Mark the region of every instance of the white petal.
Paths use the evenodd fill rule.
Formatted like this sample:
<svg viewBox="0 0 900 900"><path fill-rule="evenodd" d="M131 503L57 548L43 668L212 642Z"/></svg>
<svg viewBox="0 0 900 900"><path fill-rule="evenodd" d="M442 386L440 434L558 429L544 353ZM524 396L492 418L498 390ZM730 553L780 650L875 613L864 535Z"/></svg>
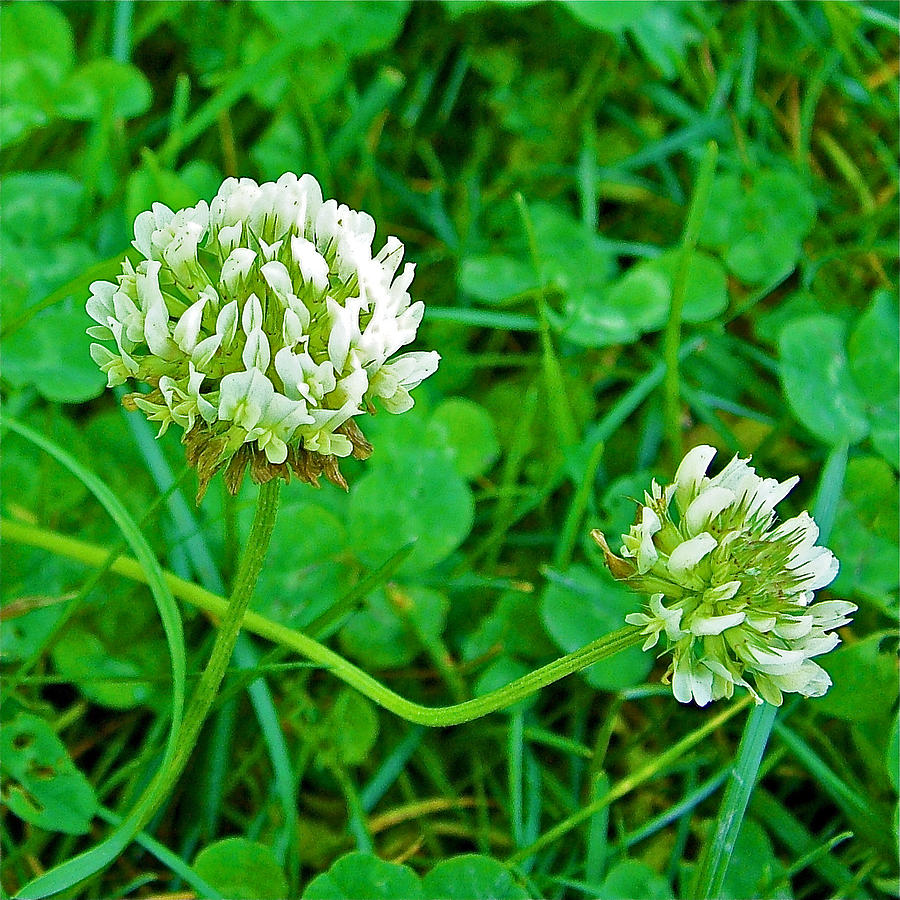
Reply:
<svg viewBox="0 0 900 900"><path fill-rule="evenodd" d="M793 574L799 579L798 587L805 590L813 591L829 585L837 576L839 569L839 562L829 549L822 547L815 547L809 554L802 564L792 569Z"/></svg>
<svg viewBox="0 0 900 900"><path fill-rule="evenodd" d="M745 621L745 612L738 612L736 613L718 616L696 617L690 621L690 630L693 635L716 635L720 634L727 629L739 625Z"/></svg>
<svg viewBox="0 0 900 900"><path fill-rule="evenodd" d="M282 337L286 346L291 347L295 346L304 336L304 328L300 318L293 309L288 308L284 310L284 316L282 328Z"/></svg>
<svg viewBox="0 0 900 900"><path fill-rule="evenodd" d="M242 352L242 361L247 369L256 368L263 372L267 370L271 359L271 355L269 343L265 333L258 328L251 331L247 338L245 346Z"/></svg>
<svg viewBox="0 0 900 900"><path fill-rule="evenodd" d="M812 615L805 615L801 616L783 616L777 619L774 629L774 633L785 640L796 640L804 637L810 633L813 627L814 621Z"/></svg>
<svg viewBox="0 0 900 900"><path fill-rule="evenodd" d="M809 607L807 611L812 616L815 626L825 630L829 630L844 626L851 621L850 616L859 608L854 604L848 601L834 600L819 602Z"/></svg>
<svg viewBox="0 0 900 900"><path fill-rule="evenodd" d="M804 511L796 517L786 520L771 533L774 540L789 539L796 543L795 554L800 551L814 546L819 535L818 526L808 512Z"/></svg>
<svg viewBox="0 0 900 900"><path fill-rule="evenodd" d="M709 486L701 490L685 511L685 519L690 534L696 534L707 528L711 520L720 513L734 503L736 498L733 492L726 488L718 486Z"/></svg>
<svg viewBox="0 0 900 900"><path fill-rule="evenodd" d="M691 572L717 545L717 541L708 533L704 532L676 546L668 560L667 567L671 576L677 583L689 586L694 582L690 577Z"/></svg>
<svg viewBox="0 0 900 900"><path fill-rule="evenodd" d="M278 297L285 297L293 292L293 287L290 275L284 264L278 261L270 261L261 266L260 271L268 285L275 293Z"/></svg>
<svg viewBox="0 0 900 900"><path fill-rule="evenodd" d="M716 454L716 450L712 447L707 445L700 445L693 448L685 455L676 472L674 481L676 485L676 500L681 510L685 510L702 483L709 465Z"/></svg>
<svg viewBox="0 0 900 900"><path fill-rule="evenodd" d="M191 353L196 347L202 321L203 310L208 300L204 295L193 304L183 313L175 327L173 337L178 346L186 353Z"/></svg>
<svg viewBox="0 0 900 900"><path fill-rule="evenodd" d="M222 345L228 350L236 335L238 324L238 305L235 299L222 307L218 314L216 322L216 334L220 336Z"/></svg>
<svg viewBox="0 0 900 900"><path fill-rule="evenodd" d="M328 277L329 269L327 261L318 251L312 242L298 235L294 235L291 239L291 250L292 256L299 269L304 281L311 283L317 292L322 292L328 289Z"/></svg>
<svg viewBox="0 0 900 900"><path fill-rule="evenodd" d="M236 293L239 287L250 271L256 259L256 253L248 248L236 247L223 262L220 275L220 282L223 288L222 294L229 297Z"/></svg>
<svg viewBox="0 0 900 900"><path fill-rule="evenodd" d="M220 420L231 421L249 431L255 427L274 394L274 387L267 377L257 369L227 374L220 383L220 396L218 414Z"/></svg>
<svg viewBox="0 0 900 900"><path fill-rule="evenodd" d="M734 580L707 590L704 594L704 602L711 603L715 603L732 599L740 589L742 585L739 580Z"/></svg>
<svg viewBox="0 0 900 900"><path fill-rule="evenodd" d="M241 318L242 328L245 334L249 336L253 331L261 329L264 321L262 307L260 300L254 292L247 299L243 309Z"/></svg>

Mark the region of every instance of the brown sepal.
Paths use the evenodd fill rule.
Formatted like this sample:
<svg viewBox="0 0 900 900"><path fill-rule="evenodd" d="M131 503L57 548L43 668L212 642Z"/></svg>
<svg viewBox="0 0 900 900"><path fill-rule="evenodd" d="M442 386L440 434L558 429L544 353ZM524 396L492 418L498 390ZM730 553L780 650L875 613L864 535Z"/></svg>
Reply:
<svg viewBox="0 0 900 900"><path fill-rule="evenodd" d="M605 562L610 572L616 580L624 580L630 578L636 571L635 567L628 561L614 554L609 547L604 534L598 528L591 531L591 536L601 549L603 553Z"/></svg>
<svg viewBox="0 0 900 900"><path fill-rule="evenodd" d="M371 455L373 451L373 446L367 440L355 421L351 418L336 430L341 433L347 436L353 446L352 453L353 457L361 460L368 459Z"/></svg>

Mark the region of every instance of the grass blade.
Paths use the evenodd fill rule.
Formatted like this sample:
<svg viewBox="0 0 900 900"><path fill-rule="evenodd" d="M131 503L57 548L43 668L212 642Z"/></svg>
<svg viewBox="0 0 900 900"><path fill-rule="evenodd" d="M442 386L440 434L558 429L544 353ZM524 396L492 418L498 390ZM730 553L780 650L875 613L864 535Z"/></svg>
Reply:
<svg viewBox="0 0 900 900"><path fill-rule="evenodd" d="M186 658L181 617L170 587L149 544L121 502L103 482L67 452L27 426L13 419L4 418L5 425L49 454L81 480L104 507L120 529L135 554L160 614L171 658L172 678L172 698L171 723L161 767L165 769L174 757L181 724L185 698ZM152 798L152 786L141 798L132 811L100 844L47 872L25 886L19 895L24 900L34 900L66 890L105 868L125 849L138 831L143 810Z"/></svg>

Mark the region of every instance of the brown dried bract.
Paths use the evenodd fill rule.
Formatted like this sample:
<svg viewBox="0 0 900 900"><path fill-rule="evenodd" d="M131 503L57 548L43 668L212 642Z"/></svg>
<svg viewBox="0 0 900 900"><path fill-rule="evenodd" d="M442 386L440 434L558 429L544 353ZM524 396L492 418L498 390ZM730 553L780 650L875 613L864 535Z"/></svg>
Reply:
<svg viewBox="0 0 900 900"><path fill-rule="evenodd" d="M364 435L356 423L353 419L350 419L337 429L337 431L346 435L353 446L352 454L354 458L362 460L369 458L373 451L373 447L366 439Z"/></svg>
<svg viewBox="0 0 900 900"><path fill-rule="evenodd" d="M627 579L635 573L635 567L628 561L614 554L609 547L604 534L598 528L591 531L591 536L601 549L603 553L605 562L611 574L618 580L622 580Z"/></svg>
<svg viewBox="0 0 900 900"><path fill-rule="evenodd" d="M292 474L302 481L319 488L319 479L323 476L341 489L348 490L348 484L340 469L338 457L307 450L302 445L289 447L286 462L278 464L271 463L256 442L244 444L227 460L221 459L227 443L223 437L215 435L205 423L199 421L183 438L188 463L197 470L198 483L197 504L201 502L214 475L225 466L224 479L226 488L232 496L240 490L248 465L253 483L262 484L279 477L289 482ZM351 440L353 458L366 459L371 455L373 448L354 421L350 420L338 429Z"/></svg>

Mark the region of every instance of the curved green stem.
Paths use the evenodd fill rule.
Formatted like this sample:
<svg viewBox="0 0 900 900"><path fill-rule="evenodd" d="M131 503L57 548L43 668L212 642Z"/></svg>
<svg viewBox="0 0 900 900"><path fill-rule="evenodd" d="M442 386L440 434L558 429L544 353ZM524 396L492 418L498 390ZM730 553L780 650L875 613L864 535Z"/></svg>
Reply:
<svg viewBox="0 0 900 900"><path fill-rule="evenodd" d="M642 639L637 628L627 627L605 636L518 679L503 687L477 698L445 707L429 707L411 701L394 692L327 647L304 634L270 620L246 609L242 614L242 625L249 631L293 650L328 669L338 678L389 711L411 722L436 727L460 724L502 709L534 693L555 681L639 643ZM3 519L2 528L5 539L43 548L90 565L99 565L105 562L108 554L104 548L18 522ZM166 580L175 596L216 617L236 612L224 599L196 585L165 572ZM109 570L143 583L145 576L138 562L126 557L118 557ZM186 715L186 721L192 717L193 701Z"/></svg>

